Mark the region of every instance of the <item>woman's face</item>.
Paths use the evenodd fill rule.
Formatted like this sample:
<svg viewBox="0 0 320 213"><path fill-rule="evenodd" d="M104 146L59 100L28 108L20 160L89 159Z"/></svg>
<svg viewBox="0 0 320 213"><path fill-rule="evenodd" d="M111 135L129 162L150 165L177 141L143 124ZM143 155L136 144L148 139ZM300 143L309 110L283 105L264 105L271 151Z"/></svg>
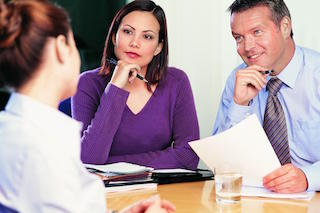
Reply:
<svg viewBox="0 0 320 213"><path fill-rule="evenodd" d="M131 63L138 64L142 69L146 69L149 63L150 63L154 56L160 53L162 49L162 43L159 43L159 33L160 27L159 23L155 17L151 12L139 11L134 11L127 14L122 20L118 29L117 33L112 38L114 46L114 51L117 58L126 62Z"/></svg>

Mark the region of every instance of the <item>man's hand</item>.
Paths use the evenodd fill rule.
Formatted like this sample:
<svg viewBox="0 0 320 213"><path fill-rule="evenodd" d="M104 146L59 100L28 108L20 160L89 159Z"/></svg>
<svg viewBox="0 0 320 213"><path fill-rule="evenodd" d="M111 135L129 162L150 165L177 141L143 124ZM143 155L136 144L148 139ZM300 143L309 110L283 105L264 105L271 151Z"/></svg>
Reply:
<svg viewBox="0 0 320 213"><path fill-rule="evenodd" d="M307 179L303 171L300 169L291 164L286 164L267 175L263 178L263 183L264 187L270 190L274 191L278 193L296 193L306 191L306 190L308 186Z"/></svg>
<svg viewBox="0 0 320 213"><path fill-rule="evenodd" d="M234 101L236 104L243 105L247 106L250 100L253 99L266 84L266 77L267 75L263 73L268 69L266 69L257 65L253 65L246 68L247 69L242 69L237 71L236 76L234 91Z"/></svg>

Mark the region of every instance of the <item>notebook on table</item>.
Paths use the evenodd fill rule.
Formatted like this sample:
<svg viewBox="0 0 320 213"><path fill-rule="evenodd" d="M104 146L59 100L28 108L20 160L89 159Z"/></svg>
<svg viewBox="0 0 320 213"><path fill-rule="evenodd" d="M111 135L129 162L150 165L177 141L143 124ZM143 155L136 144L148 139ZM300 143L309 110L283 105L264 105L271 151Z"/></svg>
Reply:
<svg viewBox="0 0 320 213"><path fill-rule="evenodd" d="M122 186L136 184L152 183L163 184L186 182L198 181L207 180L211 180L215 177L211 170L203 170L199 169L194 171L193 170L179 169L163 169L155 170L152 168L124 162L120 162L116 163L104 165L99 165L85 164L85 166L90 172L98 174L102 179L106 187L118 186Z"/></svg>

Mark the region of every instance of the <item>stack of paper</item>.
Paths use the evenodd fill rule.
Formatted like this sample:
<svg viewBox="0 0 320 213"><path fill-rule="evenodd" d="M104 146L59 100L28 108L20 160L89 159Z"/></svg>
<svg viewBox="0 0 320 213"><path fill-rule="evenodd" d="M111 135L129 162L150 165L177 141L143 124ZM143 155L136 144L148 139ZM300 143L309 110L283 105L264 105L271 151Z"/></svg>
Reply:
<svg viewBox="0 0 320 213"><path fill-rule="evenodd" d="M116 163L102 165L86 164L84 164L86 168L93 170L93 171L96 170L96 172L106 173L123 174L130 174L147 172L151 172L153 169L153 168L125 162L120 162Z"/></svg>
<svg viewBox="0 0 320 213"><path fill-rule="evenodd" d="M127 192L132 191L140 191L144 190L149 191L156 191L157 189L157 184L155 183L144 183L146 184L141 184L127 185L119 186L107 187L105 188L106 192L111 193Z"/></svg>

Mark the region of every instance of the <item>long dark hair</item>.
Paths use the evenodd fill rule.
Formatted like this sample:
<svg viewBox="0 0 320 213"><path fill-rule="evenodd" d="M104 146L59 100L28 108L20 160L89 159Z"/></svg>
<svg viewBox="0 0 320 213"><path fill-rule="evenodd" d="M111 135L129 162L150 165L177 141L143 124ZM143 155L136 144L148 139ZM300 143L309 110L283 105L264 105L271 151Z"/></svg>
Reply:
<svg viewBox="0 0 320 213"><path fill-rule="evenodd" d="M30 79L41 63L45 46L49 37L56 37L63 34L67 39L71 29L68 15L63 9L56 6L46 0L13 0L6 3L2 0L0 0L0 87L6 86L18 88Z"/></svg>
<svg viewBox="0 0 320 213"><path fill-rule="evenodd" d="M155 17L159 23L160 27L159 36L159 43L162 42L163 46L161 51L158 55L154 56L152 60L149 64L147 69L146 78L150 84L156 84L163 79L167 72L168 66L168 46L167 27L165 14L162 8L154 3L153 1L147 0L136 0L121 8L114 18L109 29L105 44L103 55L101 63L101 68L99 74L108 74L112 75L113 69L114 67L105 60L108 58L116 58L114 51L114 45L112 41L112 36L115 35L123 18L124 17L131 12L136 11L144 11L151 12Z"/></svg>

